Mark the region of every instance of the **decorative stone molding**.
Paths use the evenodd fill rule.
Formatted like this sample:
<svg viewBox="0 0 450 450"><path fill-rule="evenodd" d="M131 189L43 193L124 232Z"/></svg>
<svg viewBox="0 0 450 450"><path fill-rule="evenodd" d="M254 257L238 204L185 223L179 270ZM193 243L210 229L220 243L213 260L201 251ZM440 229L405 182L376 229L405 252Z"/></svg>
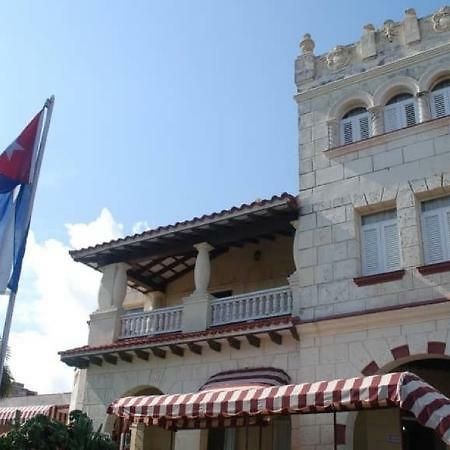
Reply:
<svg viewBox="0 0 450 450"><path fill-rule="evenodd" d="M405 18L403 24L403 31L406 45L409 45L418 42L421 38L419 24L417 17L416 12L414 8L410 8L405 11Z"/></svg>
<svg viewBox="0 0 450 450"><path fill-rule="evenodd" d="M295 71L296 83L298 87L302 81L313 79L315 76L315 59L314 52L315 44L311 37L310 33L306 33L300 43L300 47L302 51L302 55L299 56L296 61L296 69Z"/></svg>
<svg viewBox="0 0 450 450"><path fill-rule="evenodd" d="M385 37L389 42L393 42L395 35L396 37L395 22L389 19L384 22L383 27L383 32Z"/></svg>
<svg viewBox="0 0 450 450"><path fill-rule="evenodd" d="M432 17L433 27L436 32L442 32L450 30L450 7L448 6L444 6L439 9Z"/></svg>
<svg viewBox="0 0 450 450"><path fill-rule="evenodd" d="M313 54L315 46L315 44L314 40L312 40L310 33L306 33L303 38L303 39L300 43L300 47L304 55L305 54Z"/></svg>
<svg viewBox="0 0 450 450"><path fill-rule="evenodd" d="M384 132L384 120L383 107L378 105L366 109L369 112L371 120L371 136L375 136L380 135Z"/></svg>
<svg viewBox="0 0 450 450"><path fill-rule="evenodd" d="M376 33L375 28L372 24L368 24L363 27L364 32L360 42L360 46L361 56L363 60L364 60L377 56L376 37Z"/></svg>
<svg viewBox="0 0 450 450"><path fill-rule="evenodd" d="M351 58L351 54L349 48L341 45L338 45L329 52L327 56L327 63L329 70L336 71L344 67L349 63Z"/></svg>

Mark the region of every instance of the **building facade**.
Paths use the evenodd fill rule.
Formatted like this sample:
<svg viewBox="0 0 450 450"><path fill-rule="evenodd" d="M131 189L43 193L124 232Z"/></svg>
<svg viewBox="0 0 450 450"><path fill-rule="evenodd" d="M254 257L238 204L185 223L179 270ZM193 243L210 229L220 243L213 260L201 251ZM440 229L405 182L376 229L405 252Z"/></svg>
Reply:
<svg viewBox="0 0 450 450"><path fill-rule="evenodd" d="M315 55L313 38L305 34L295 66L299 120L299 196L287 194L71 253L74 259L104 271L96 311L91 315L89 345L60 353L63 362L81 369L72 402L83 407L89 415L112 431L115 419L105 413L112 400L126 395L195 392L218 373L267 368L282 370L292 383L347 378L407 370L416 373L446 395L450 396L450 304L450 7L445 7L421 19L409 8L400 22L388 21L379 29L367 24L358 43L336 47L324 55ZM264 435L242 437L241 430L222 434L209 430L178 430L172 443L164 430L139 424L132 428L132 448L152 449L241 450L249 440L268 450L370 449L435 450L446 448L428 428L421 427L410 414L391 409L321 415L294 415L264 428Z"/></svg>

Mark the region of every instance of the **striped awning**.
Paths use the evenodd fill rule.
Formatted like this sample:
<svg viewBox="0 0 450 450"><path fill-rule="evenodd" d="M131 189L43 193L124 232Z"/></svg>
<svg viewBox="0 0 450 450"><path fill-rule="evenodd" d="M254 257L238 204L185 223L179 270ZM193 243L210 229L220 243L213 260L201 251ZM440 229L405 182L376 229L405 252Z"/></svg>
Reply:
<svg viewBox="0 0 450 450"><path fill-rule="evenodd" d="M420 424L436 431L445 443L450 444L450 400L414 374L406 372L375 376L268 387L253 386L249 387L204 390L194 393L129 397L121 398L108 406L108 413L116 415L127 421L140 422L176 429L185 428L206 428L216 426L236 426L242 421L250 420L254 422L278 414L299 414L371 409L389 407L397 407L412 413Z"/></svg>
<svg viewBox="0 0 450 450"><path fill-rule="evenodd" d="M38 415L44 415L58 421L63 422L67 420L69 405L36 405L34 406L8 407L0 407L0 424L3 425L13 423L17 418L22 423Z"/></svg>

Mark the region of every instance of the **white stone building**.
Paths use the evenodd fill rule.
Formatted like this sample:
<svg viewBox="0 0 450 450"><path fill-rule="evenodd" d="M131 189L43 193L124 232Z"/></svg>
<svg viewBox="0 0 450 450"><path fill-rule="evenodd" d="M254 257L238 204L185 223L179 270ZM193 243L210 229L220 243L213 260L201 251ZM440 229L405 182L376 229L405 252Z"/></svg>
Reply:
<svg viewBox="0 0 450 450"><path fill-rule="evenodd" d="M450 392L450 120L450 8L445 7L420 20L410 8L400 22L386 21L381 29L365 25L359 43L336 47L325 55L315 56L313 39L305 34L295 70L299 116L299 156L300 188L298 196L284 195L71 253L74 259L104 271L97 310L91 315L89 345L60 353L63 362L82 369L72 403L80 405L110 432L115 418L105 415L110 402L125 395L188 393L198 391L210 377L221 372L259 368L282 369L294 384L408 370L414 372L448 396ZM437 450L447 448L429 429L419 425L412 415L396 409L313 415L294 415L275 420L258 435L253 427L247 435L243 430L179 430L172 439L164 429L139 424L131 427L131 446L136 449L239 450L259 447L268 450L370 449Z"/></svg>

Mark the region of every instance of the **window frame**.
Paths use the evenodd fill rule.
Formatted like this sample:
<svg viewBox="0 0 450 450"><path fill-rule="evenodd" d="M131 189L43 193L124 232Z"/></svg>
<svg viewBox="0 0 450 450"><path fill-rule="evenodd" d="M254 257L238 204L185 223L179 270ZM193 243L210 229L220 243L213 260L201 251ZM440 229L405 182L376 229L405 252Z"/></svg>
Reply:
<svg viewBox="0 0 450 450"><path fill-rule="evenodd" d="M392 210L382 211L377 213L364 215L361 218L360 228L361 258L361 272L363 276L369 276L398 271L402 268L401 254L400 239L397 213L396 209L390 209ZM398 254L395 259L398 259L398 263L394 266L389 265L387 250L387 241L385 229L394 225L397 239ZM377 268L373 270L369 270L367 248L365 234L366 231L376 231ZM396 213L394 218L376 220L375 222L366 224L363 223L364 217L378 216L392 211Z"/></svg>
<svg viewBox="0 0 450 450"><path fill-rule="evenodd" d="M448 198L450 202L450 197L443 197L434 199L421 202L421 216L422 242L423 258L425 266L445 262L450 260L450 205L437 207L426 211L423 210L423 205L428 202ZM427 243L426 230L428 228L425 221L428 217L438 215L439 227L439 233L440 245L442 249L442 259L430 259L429 256Z"/></svg>

